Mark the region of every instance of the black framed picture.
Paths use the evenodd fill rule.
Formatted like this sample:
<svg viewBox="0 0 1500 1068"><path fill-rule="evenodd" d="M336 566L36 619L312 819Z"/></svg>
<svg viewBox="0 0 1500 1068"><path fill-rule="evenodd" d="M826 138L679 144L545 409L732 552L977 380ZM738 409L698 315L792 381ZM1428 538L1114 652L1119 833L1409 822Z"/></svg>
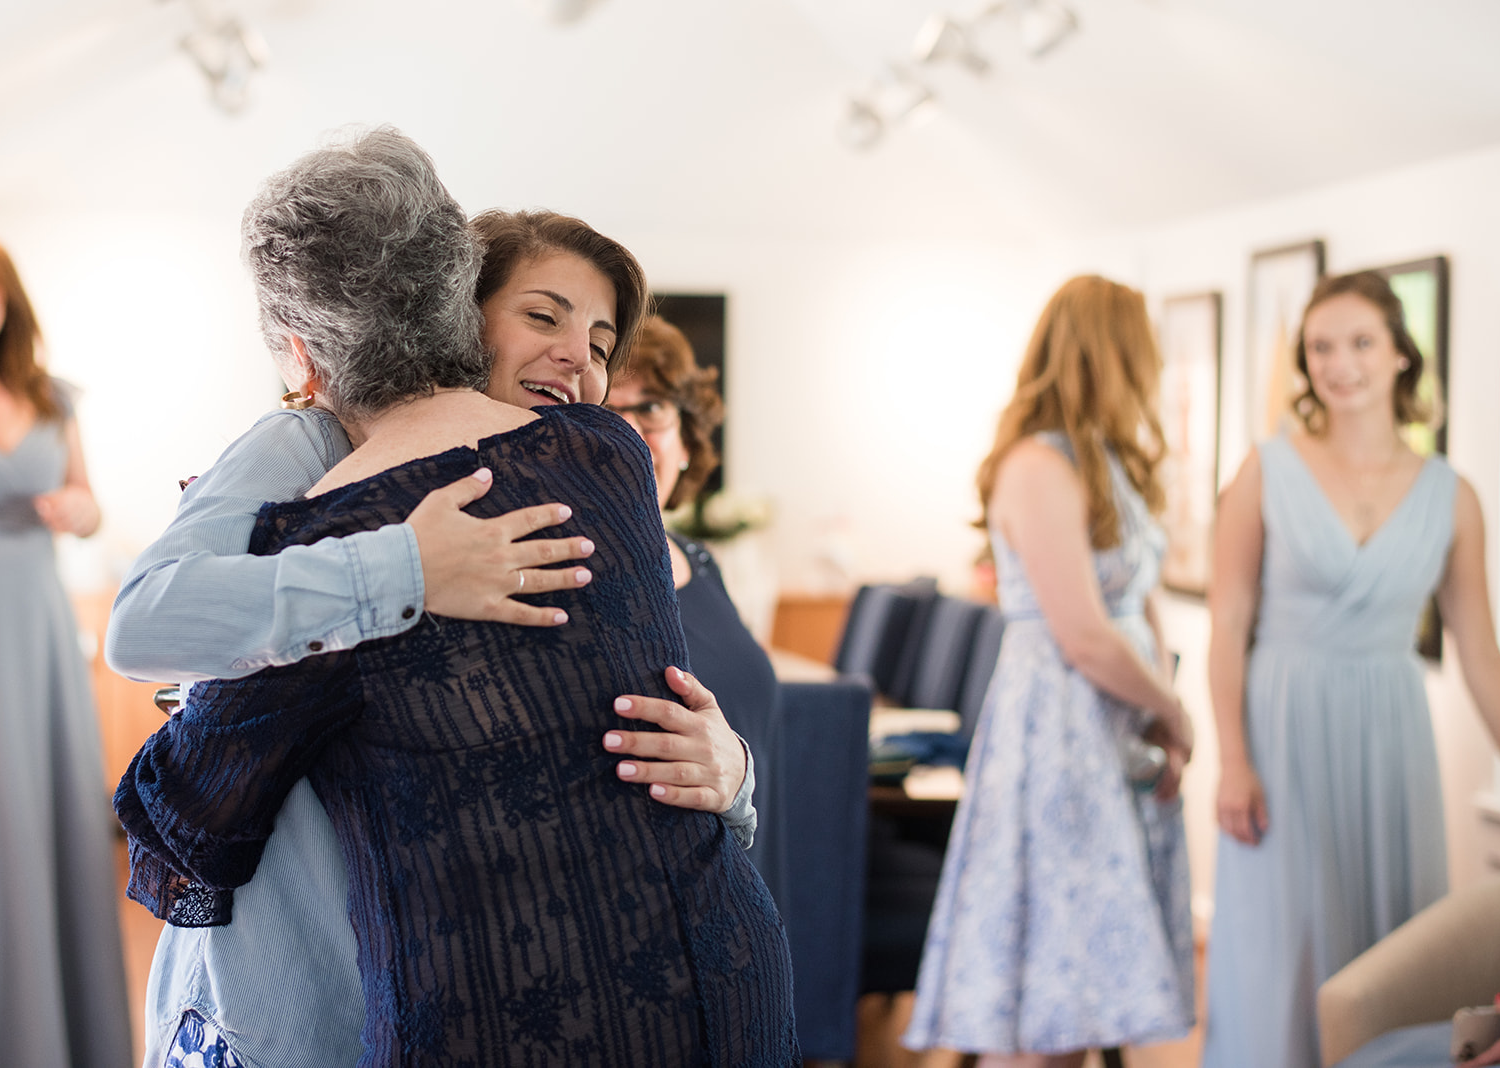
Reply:
<svg viewBox="0 0 1500 1068"><path fill-rule="evenodd" d="M1434 425L1410 425L1404 431L1407 442L1420 455L1446 454L1447 438L1443 414L1446 410L1448 362L1449 264L1446 255L1435 256L1372 269L1386 278L1402 305L1408 331L1424 358L1423 376L1418 385L1418 396L1429 404L1437 416ZM1424 657L1435 662L1441 662L1443 648L1441 619L1435 597L1429 603L1419 626L1417 647Z"/></svg>
<svg viewBox="0 0 1500 1068"><path fill-rule="evenodd" d="M698 366L717 370L717 386L725 403L725 423L729 416L729 400L726 390L726 325L727 297L723 294L683 294L653 293L656 314L683 332L692 347ZM699 494L699 500L705 499L722 489L725 453L724 425L714 431L713 442L721 458L721 464L708 479Z"/></svg>
<svg viewBox="0 0 1500 1068"><path fill-rule="evenodd" d="M1301 391L1300 375L1295 371L1293 355L1303 310L1324 270L1325 249L1320 239L1258 252L1252 255L1247 297L1248 336L1246 353L1245 410L1246 447L1284 429L1292 417L1290 402Z"/></svg>
<svg viewBox="0 0 1500 1068"><path fill-rule="evenodd" d="M1159 397L1159 411L1167 454L1161 468L1166 501L1163 519L1168 541L1161 574L1163 585L1177 592L1205 596L1211 564L1212 532L1217 493L1222 343L1222 295L1216 291L1170 298L1163 303L1158 333L1163 361Z"/></svg>

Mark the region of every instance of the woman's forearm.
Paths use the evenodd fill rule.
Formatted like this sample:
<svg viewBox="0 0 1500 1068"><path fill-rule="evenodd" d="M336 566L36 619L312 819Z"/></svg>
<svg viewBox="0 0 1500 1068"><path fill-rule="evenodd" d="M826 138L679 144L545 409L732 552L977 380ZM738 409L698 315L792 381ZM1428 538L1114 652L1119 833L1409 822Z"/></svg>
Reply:
<svg viewBox="0 0 1500 1068"><path fill-rule="evenodd" d="M1210 641L1209 658L1209 683L1221 766L1251 764L1243 715L1248 637L1248 627L1233 627L1223 624L1215 624Z"/></svg>
<svg viewBox="0 0 1500 1068"><path fill-rule="evenodd" d="M1167 684L1144 660L1120 631L1106 623L1091 632L1061 644L1065 657L1092 685L1127 704L1142 708L1176 727L1175 718L1181 714L1180 702Z"/></svg>
<svg viewBox="0 0 1500 1068"><path fill-rule="evenodd" d="M238 678L268 666L291 663L313 653L346 649L364 640L399 633L417 622L423 601L422 575L416 542L410 528L398 525L291 550L274 557L249 556L246 551L258 509L264 502L290 500L306 492L349 447L332 418L312 413L275 412L265 417L229 447L212 468L188 487L175 518L161 537L137 559L121 586L106 634L105 659L120 674L148 680Z"/></svg>

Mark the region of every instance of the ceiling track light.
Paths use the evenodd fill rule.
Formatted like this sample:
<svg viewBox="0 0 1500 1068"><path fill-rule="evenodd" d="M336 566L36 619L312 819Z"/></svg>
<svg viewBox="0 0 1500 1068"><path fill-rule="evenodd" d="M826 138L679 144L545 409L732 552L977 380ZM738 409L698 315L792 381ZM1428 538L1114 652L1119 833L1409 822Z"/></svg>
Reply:
<svg viewBox="0 0 1500 1068"><path fill-rule="evenodd" d="M881 140L889 127L916 114L935 99L933 93L910 68L899 64L888 64L881 75L862 92L850 96L839 124L840 139L849 147L859 150L870 150Z"/></svg>
<svg viewBox="0 0 1500 1068"><path fill-rule="evenodd" d="M913 41L912 60L920 69L954 63L976 76L986 75L992 64L976 45L978 28L1002 17L1013 18L1020 45L1029 56L1037 59L1051 52L1080 27L1078 17L1064 0L993 0L966 20L938 13L928 17ZM908 65L888 63L881 77L865 90L850 96L839 122L839 136L847 146L866 151L878 144L892 125L934 103L935 95Z"/></svg>
<svg viewBox="0 0 1500 1068"><path fill-rule="evenodd" d="M1039 58L1051 52L1078 29L1079 23L1076 13L1060 0L1029 0L1018 13L1018 32L1023 49L1033 58Z"/></svg>
<svg viewBox="0 0 1500 1068"><path fill-rule="evenodd" d="M976 23L964 24L947 15L933 14L924 24L913 43L913 56L917 63L927 65L950 62L959 64L977 76L987 74L991 64L975 47L972 38Z"/></svg>
<svg viewBox="0 0 1500 1068"><path fill-rule="evenodd" d="M604 0L522 0L522 5L535 17L555 25L564 25L579 21L594 9L602 4Z"/></svg>
<svg viewBox="0 0 1500 1068"><path fill-rule="evenodd" d="M194 61L209 83L211 99L222 111L232 114L243 110L250 98L251 81L254 74L268 65L269 52L261 36L215 0L187 0L195 25L179 42L181 48Z"/></svg>

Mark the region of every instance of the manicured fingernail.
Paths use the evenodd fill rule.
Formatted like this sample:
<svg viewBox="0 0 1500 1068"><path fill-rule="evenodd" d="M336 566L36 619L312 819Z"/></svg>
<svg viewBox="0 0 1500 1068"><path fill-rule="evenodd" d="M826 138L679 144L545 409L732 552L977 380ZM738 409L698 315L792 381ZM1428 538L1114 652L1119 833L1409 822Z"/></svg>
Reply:
<svg viewBox="0 0 1500 1068"><path fill-rule="evenodd" d="M554 624L562 624L568 622L568 617L565 611L557 611L554 616Z"/></svg>
<svg viewBox="0 0 1500 1068"><path fill-rule="evenodd" d="M658 798L663 798L666 794L667 790L665 785L658 783L650 786L649 791L652 796Z"/></svg>
<svg viewBox="0 0 1500 1068"><path fill-rule="evenodd" d="M473 473L471 477L483 483L490 483L493 479L493 474L491 470L487 468L480 468Z"/></svg>
<svg viewBox="0 0 1500 1068"><path fill-rule="evenodd" d="M638 766L631 763L621 763L618 767L618 774L623 778L634 778L638 773Z"/></svg>
<svg viewBox="0 0 1500 1068"><path fill-rule="evenodd" d="M590 581L592 576L589 570L580 568L575 573L575 580L578 585L586 584Z"/></svg>
<svg viewBox="0 0 1500 1068"><path fill-rule="evenodd" d="M563 522L569 519L572 515L572 510L569 506L561 505L558 509L558 522Z"/></svg>
<svg viewBox="0 0 1500 1068"><path fill-rule="evenodd" d="M580 544L580 554L586 556L592 554L595 548L594 543L587 539L583 539Z"/></svg>
<svg viewBox="0 0 1500 1068"><path fill-rule="evenodd" d="M628 711L632 706L631 701L625 697L618 697L613 704L616 711Z"/></svg>
<svg viewBox="0 0 1500 1068"><path fill-rule="evenodd" d="M613 732L609 732L603 737L604 745L608 748L619 748L623 743L623 738L619 733Z"/></svg>

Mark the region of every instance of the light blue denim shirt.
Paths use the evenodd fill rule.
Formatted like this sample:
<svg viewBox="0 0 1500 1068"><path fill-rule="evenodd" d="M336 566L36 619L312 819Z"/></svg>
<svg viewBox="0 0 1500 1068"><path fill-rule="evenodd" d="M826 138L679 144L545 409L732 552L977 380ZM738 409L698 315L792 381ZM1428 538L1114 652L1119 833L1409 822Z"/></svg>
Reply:
<svg viewBox="0 0 1500 1068"><path fill-rule="evenodd" d="M137 560L121 586L106 636L106 660L123 675L154 680L233 677L403 631L419 619L424 589L415 535L409 525L397 524L259 558L245 553L260 504L300 497L351 450L335 418L317 408L269 413L227 448L211 469L188 486L172 524ZM356 1063L365 1006L347 908L348 877L332 825L305 779L288 795L253 881L236 891L230 925L195 929L165 927L154 958L147 988L144 1066L161 1068L184 1011L195 1010L223 1033L246 1068L319 1068ZM747 778L723 819L742 846L748 846L755 827L753 762L747 748Z"/></svg>

